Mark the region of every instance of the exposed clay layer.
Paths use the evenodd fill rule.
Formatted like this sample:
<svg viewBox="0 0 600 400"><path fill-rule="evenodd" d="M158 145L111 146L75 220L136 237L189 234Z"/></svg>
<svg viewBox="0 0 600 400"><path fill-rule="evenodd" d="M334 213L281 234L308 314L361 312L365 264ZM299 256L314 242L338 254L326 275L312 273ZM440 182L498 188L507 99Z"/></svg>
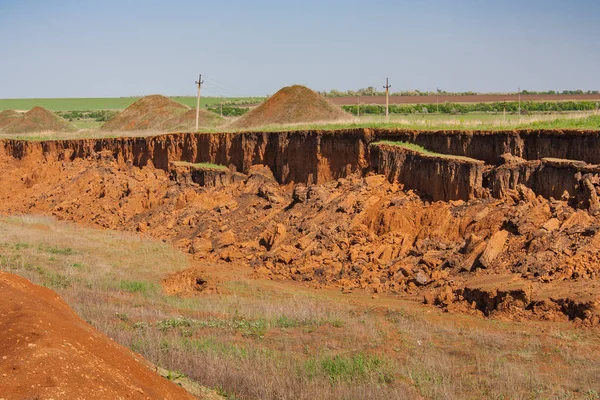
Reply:
<svg viewBox="0 0 600 400"><path fill-rule="evenodd" d="M390 182L397 182L403 184L405 188L416 190L428 196L434 201L441 200L445 201L454 200L466 200L477 197L482 188L482 181L484 166L484 161L464 158L453 158L446 156L440 156L428 154L398 146L384 145L371 146L371 168L377 173L385 175Z"/></svg>
<svg viewBox="0 0 600 400"><path fill-rule="evenodd" d="M356 165L345 161L371 151L359 146L350 136L339 143L340 157L335 157L335 135L307 135L307 144L312 140L321 145L317 168L286 172L307 178L307 171L322 172L314 176L325 183L313 184L280 185L272 171L285 172L284 157L268 146L289 147L293 139L299 152L300 139L278 137L267 134L256 135L257 142L241 139L229 149L259 148L262 139L264 153L256 153L266 165L252 165L243 177L231 170L232 182L225 187L218 186L216 178L199 185L192 176L191 168L157 169L151 165L173 156L203 161L198 150L211 155L213 164L228 153L212 152L196 142L197 147L154 142L153 152L145 155L139 148L97 152L91 147L89 157L70 160L73 149L61 153L43 152L41 143L34 144L21 160L0 153L0 164L4 171L0 180L0 212L10 215L35 213L107 228L141 232L165 240L190 253L199 263L234 264L251 268L256 276L301 281L318 286L335 286L346 291L361 289L423 297L426 291L442 291L432 295L460 310L485 310L457 297L458 290L468 288L510 293L522 289L532 300L516 310L527 309L533 301L539 310L548 305L544 318L565 318L572 313L587 324L597 325L597 308L586 314L578 304L598 304L597 281L600 275L600 217L583 210L575 210L567 200L544 200L522 184L507 189L501 199L475 198L468 201L430 202L380 174L365 173ZM503 273L532 284L534 289L497 285L496 277ZM470 282L472 277L481 275L493 277L493 281L487 288ZM231 150L242 167L253 162L252 158L245 159ZM549 303L550 299L570 299L558 308ZM206 286L186 276L194 291ZM346 169L355 169L357 173L333 180L334 174L347 175ZM569 162L550 160L545 162L569 167ZM200 135L205 140L218 140L219 136ZM548 285L554 285L555 292L546 297ZM301 153L292 164L300 168ZM370 158L364 157L362 165L370 166ZM415 166L428 160L414 158ZM145 168L134 167L143 161ZM571 283L580 286L572 290Z"/></svg>
<svg viewBox="0 0 600 400"><path fill-rule="evenodd" d="M261 164L270 168L279 183L322 183L358 172L377 171L409 187L419 190L436 200L468 199L477 196L486 197L489 190L493 196L499 197L522 183L541 196L559 198L566 191L579 206L589 207L594 201L591 197L598 180L598 168L583 162L600 162L598 131L532 131L464 132L453 131L423 132L396 130L353 129L335 131L259 132L205 134L180 133L142 138L89 139L79 140L34 142L30 141L8 140L2 142L5 154L20 159L31 156L57 160L84 158L103 152L109 153L120 163L142 167L151 164L158 169L169 170L169 161L206 162L224 165L235 171L247 173L253 165ZM383 139L415 143L437 153L468 157L498 166L493 169L488 168L483 179L478 162L469 164L435 160L419 155L397 157L391 153L385 155L368 144ZM511 154L526 160L509 165L503 164L502 154ZM579 161L558 161L567 159Z"/></svg>

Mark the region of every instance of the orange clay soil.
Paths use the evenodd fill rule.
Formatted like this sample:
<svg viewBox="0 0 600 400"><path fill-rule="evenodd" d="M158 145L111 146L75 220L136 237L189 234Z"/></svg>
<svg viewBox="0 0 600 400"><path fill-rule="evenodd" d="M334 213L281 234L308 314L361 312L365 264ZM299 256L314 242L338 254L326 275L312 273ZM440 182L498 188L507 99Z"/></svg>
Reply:
<svg viewBox="0 0 600 400"><path fill-rule="evenodd" d="M0 291L3 299L0 303L0 330L2 337L0 344L0 397L7 399L119 399L194 399L187 392L152 371L144 359L112 341L79 318L55 292L35 285L25 279L5 272L0 272Z"/></svg>
<svg viewBox="0 0 600 400"><path fill-rule="evenodd" d="M105 151L69 161L70 156L30 154L21 159L0 156L0 187L12 189L0 191L0 214L42 213L85 224L138 232L166 240L191 254L200 263L229 263L245 266L256 277L275 280L294 280L315 287L340 289L345 292L360 290L411 297L450 311L470 313L504 319L532 319L570 321L587 326L600 324L600 257L600 217L571 207L566 201L543 199L524 186L508 190L501 199L489 198L447 202L430 202L396 184L389 183L383 175L353 175L319 184L279 185L268 167L253 165L246 174L222 172L231 176L212 180L220 184L205 188L194 181L193 171L186 173L183 167L165 171L149 164L141 169ZM171 277L166 286L169 293L209 290L218 291L218 282L205 282L192 271Z"/></svg>
<svg viewBox="0 0 600 400"><path fill-rule="evenodd" d="M298 85L284 87L260 105L241 117L229 126L236 128L249 128L269 125L284 124L305 123L327 121L336 121L351 118L351 116L316 92L306 87Z"/></svg>

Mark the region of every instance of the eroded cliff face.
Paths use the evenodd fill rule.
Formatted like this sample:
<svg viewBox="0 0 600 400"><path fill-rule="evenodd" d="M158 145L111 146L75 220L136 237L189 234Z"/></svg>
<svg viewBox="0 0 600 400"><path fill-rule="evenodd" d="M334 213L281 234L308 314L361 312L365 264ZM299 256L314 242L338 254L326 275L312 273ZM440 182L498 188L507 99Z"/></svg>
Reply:
<svg viewBox="0 0 600 400"><path fill-rule="evenodd" d="M278 183L322 183L358 172L378 171L406 186L418 190L436 200L468 199L474 196L500 196L518 184L524 184L542 196L559 198L566 190L572 198L582 185L582 175L596 175L596 168L588 163L600 163L599 133L595 131L528 131L464 132L454 131L422 132L403 130L355 129L334 131L259 132L199 134L180 133L141 138L94 139L40 142L12 140L3 141L0 149L6 156L22 159L31 157L47 160L73 160L101 153L111 154L119 163L142 167L148 165L167 171L171 161L204 162L224 165L234 171L247 173L253 165L263 165L270 168ZM434 161L431 157L412 153L408 158L390 153L386 155L369 144L382 140L404 141L421 145L431 152L475 159L472 163ZM506 153L525 161L508 166L503 157ZM488 165L486 178L481 179L480 160ZM571 159L569 166L562 165L559 159ZM588 200L577 199L582 204Z"/></svg>
<svg viewBox="0 0 600 400"><path fill-rule="evenodd" d="M593 211L593 198L597 199L597 167L586 163L551 159L526 160L506 155L494 164L408 152L399 147L371 144L382 136L371 129L341 132L214 134L176 134L153 137L53 142L4 141L0 147L0 212L6 214L39 213L96 226L140 232L166 240L191 254L198 263L246 265L255 275L269 279L290 279L316 286L335 286L347 291L359 289L417 297L448 310L503 317L573 320L590 325L600 324L600 296L595 283L600 277L600 260L598 255L600 218ZM228 171L199 171L174 165L172 160L227 165ZM590 204L577 211L581 192ZM456 143L447 134L439 143ZM536 196L537 191L555 199ZM433 198L452 201L429 201Z"/></svg>
<svg viewBox="0 0 600 400"><path fill-rule="evenodd" d="M482 185L484 166L484 162L479 160L427 154L392 145L371 146L371 167L375 173L385 175L390 182L397 182L403 184L405 188L415 190L429 197L434 201L467 200L482 196Z"/></svg>

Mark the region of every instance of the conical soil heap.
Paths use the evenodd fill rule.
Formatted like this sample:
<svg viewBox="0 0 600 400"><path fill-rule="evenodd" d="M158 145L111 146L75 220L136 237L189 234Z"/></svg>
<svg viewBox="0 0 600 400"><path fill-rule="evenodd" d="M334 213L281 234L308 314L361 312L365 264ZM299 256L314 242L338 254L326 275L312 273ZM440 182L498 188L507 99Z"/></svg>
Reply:
<svg viewBox="0 0 600 400"><path fill-rule="evenodd" d="M0 130L14 122L21 114L19 112L12 110L4 110L0 112Z"/></svg>
<svg viewBox="0 0 600 400"><path fill-rule="evenodd" d="M176 130L180 131L183 130L187 131L191 130L195 130L196 108L191 108L183 114L166 121L159 128L165 130ZM224 123L224 118L212 112L201 108L199 114L199 127L216 127Z"/></svg>
<svg viewBox="0 0 600 400"><path fill-rule="evenodd" d="M234 128L248 128L259 127L269 125L278 125L304 123L337 121L351 118L351 116L345 112L339 107L333 104L316 92L306 87L299 85L292 85L294 86L284 87L260 105L235 121L230 126Z"/></svg>
<svg viewBox="0 0 600 400"><path fill-rule="evenodd" d="M77 131L77 128L64 119L44 108L37 106L27 112L15 118L11 123L4 127L3 132L10 133L27 133L47 131L58 132L72 132Z"/></svg>
<svg viewBox="0 0 600 400"><path fill-rule="evenodd" d="M24 278L0 270L0 291L2 298L0 305L0 353L2 357L0 364L0 395L4 399L61 399L65 400L86 399L150 399L193 400L193 397L175 384L155 373L144 359L105 336L83 320L53 291L33 284Z"/></svg>
<svg viewBox="0 0 600 400"><path fill-rule="evenodd" d="M176 130L190 130L195 128L195 110L162 95L151 95L142 98L135 102L111 120L102 125L101 129L109 131L159 130L161 131ZM213 126L219 123L220 117L205 110L201 110L200 126Z"/></svg>

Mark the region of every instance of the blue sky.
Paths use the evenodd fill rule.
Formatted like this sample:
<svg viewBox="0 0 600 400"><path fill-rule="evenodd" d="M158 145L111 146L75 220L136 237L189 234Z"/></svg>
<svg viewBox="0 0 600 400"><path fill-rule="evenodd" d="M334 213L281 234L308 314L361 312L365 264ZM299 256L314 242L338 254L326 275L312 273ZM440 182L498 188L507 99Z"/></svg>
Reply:
<svg viewBox="0 0 600 400"><path fill-rule="evenodd" d="M43 97L112 97L160 93L168 95L194 95L194 81L200 71L205 77L205 95L242 96L271 94L283 86L299 83L317 90L348 89L382 85L388 76L393 90L433 90L437 87L449 91L515 91L518 85L528 90L600 89L600 1L594 0L371 0L320 0L286 1L262 0L82 1L0 0L0 98Z"/></svg>

